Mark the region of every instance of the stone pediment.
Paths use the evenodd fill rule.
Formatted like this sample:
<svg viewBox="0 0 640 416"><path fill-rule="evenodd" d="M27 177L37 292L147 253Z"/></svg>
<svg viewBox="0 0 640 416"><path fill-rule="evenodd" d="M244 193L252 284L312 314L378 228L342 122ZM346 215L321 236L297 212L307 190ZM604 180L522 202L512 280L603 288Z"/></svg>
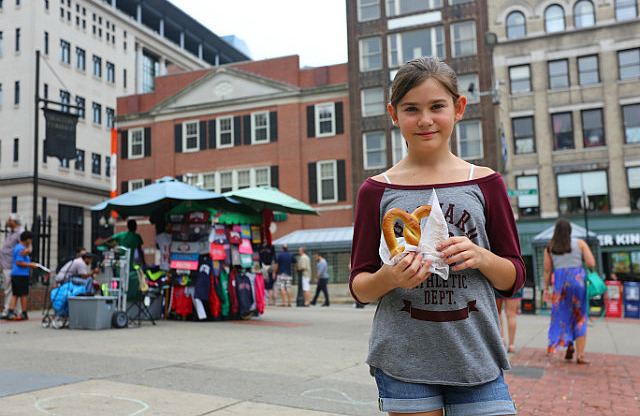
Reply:
<svg viewBox="0 0 640 416"><path fill-rule="evenodd" d="M162 111L204 107L209 106L226 105L243 102L247 102L289 95L298 91L296 87L276 81L228 68L220 68L211 72L158 105L154 110Z"/></svg>

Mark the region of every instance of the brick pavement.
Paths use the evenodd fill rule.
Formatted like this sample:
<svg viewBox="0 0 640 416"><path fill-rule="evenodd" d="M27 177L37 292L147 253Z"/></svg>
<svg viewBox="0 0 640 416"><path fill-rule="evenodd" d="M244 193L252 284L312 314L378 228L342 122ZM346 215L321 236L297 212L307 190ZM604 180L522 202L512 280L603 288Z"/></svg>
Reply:
<svg viewBox="0 0 640 416"><path fill-rule="evenodd" d="M552 355L548 356L545 349L535 348L523 348L511 357L512 370L504 377L509 386L512 398L517 404L519 416L560 415L570 416L593 415L603 416L616 415L640 415L640 357L634 356L597 353L589 353L587 348L586 358L590 361L590 365L579 365L572 361L564 361L564 350L558 351Z"/></svg>

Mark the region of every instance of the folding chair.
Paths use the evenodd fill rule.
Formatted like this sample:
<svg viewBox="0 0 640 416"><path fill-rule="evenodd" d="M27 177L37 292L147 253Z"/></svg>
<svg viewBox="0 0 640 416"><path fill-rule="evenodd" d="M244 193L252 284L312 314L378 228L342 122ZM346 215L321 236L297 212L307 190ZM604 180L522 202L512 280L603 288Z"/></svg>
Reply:
<svg viewBox="0 0 640 416"><path fill-rule="evenodd" d="M142 319L148 319L153 325L157 325L146 302L146 299L151 299L149 288L143 268L138 265L133 266L139 280L138 285L138 294L135 299L127 308L127 314L129 317L130 324L140 326ZM132 312L134 305L137 308Z"/></svg>

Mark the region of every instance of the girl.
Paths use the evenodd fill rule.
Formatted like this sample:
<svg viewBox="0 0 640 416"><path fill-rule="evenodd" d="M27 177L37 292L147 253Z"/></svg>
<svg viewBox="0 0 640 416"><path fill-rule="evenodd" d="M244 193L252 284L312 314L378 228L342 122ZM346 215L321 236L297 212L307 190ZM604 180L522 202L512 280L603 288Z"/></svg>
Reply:
<svg viewBox="0 0 640 416"><path fill-rule="evenodd" d="M379 392L379 409L390 414L443 415L443 407L448 415L511 415L517 413L503 378L503 370L510 368L501 338L493 287L506 297L512 296L523 284L525 275L515 223L504 184L500 175L487 168L474 166L452 154L449 148L449 139L456 121L462 119L467 99L458 94L456 75L449 66L433 57L421 57L402 65L393 81L389 111L394 124L399 127L408 147L408 155L386 172L365 180L358 193L352 249L350 288L353 296L360 303L379 301L373 324L367 361L375 377ZM430 261L423 263L421 254L409 253L394 266L382 265L378 253L383 215L391 208L399 208L410 213L430 200L433 192L437 193L448 228L449 238L440 243L437 250L450 267L448 280L427 273ZM399 222L395 227L397 235L403 228Z"/></svg>

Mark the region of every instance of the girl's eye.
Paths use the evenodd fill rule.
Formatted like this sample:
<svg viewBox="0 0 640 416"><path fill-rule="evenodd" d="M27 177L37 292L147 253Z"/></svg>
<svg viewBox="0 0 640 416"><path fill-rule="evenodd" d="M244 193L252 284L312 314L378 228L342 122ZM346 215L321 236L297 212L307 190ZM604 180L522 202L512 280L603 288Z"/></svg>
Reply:
<svg viewBox="0 0 640 416"><path fill-rule="evenodd" d="M444 108L444 105L440 104L436 104L432 106L432 109L436 110L439 109Z"/></svg>
<svg viewBox="0 0 640 416"><path fill-rule="evenodd" d="M415 107L407 107L405 110L408 112L412 112L417 111L417 108Z"/></svg>

